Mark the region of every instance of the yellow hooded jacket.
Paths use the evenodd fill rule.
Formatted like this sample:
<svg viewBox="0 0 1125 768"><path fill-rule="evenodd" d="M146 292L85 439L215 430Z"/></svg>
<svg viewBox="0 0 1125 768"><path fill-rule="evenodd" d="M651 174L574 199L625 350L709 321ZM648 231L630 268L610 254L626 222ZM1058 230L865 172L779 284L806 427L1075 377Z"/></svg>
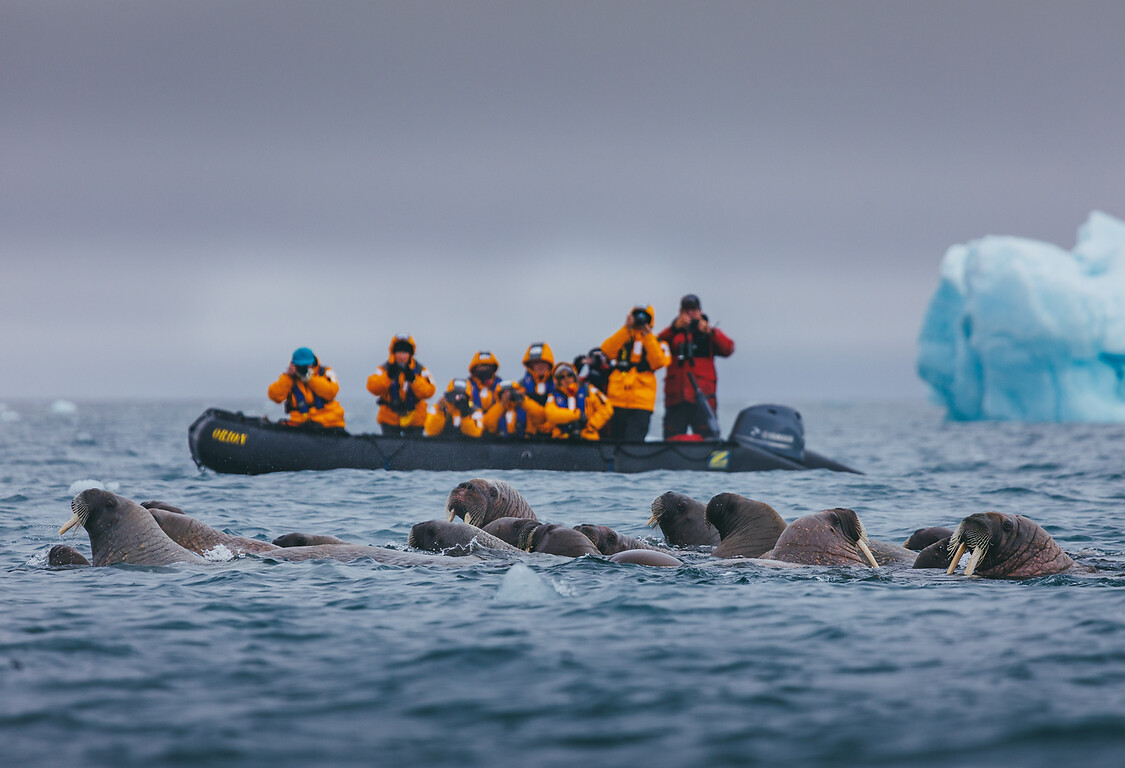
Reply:
<svg viewBox="0 0 1125 768"><path fill-rule="evenodd" d="M547 401L544 411L547 422L552 428L552 437L558 439L567 439L573 436L566 426L585 418L586 422L580 432L580 437L587 440L600 440L599 431L611 417L613 413L613 407L606 399L605 395L588 383L579 384L575 378L567 388L557 382L555 391ZM573 374L573 367L566 363L560 363L555 370L565 367Z"/></svg>
<svg viewBox="0 0 1125 768"><path fill-rule="evenodd" d="M636 409L653 412L656 398L657 384L655 372L670 362L655 333L650 332L643 334L627 326L623 327L602 343L601 349L615 365L628 364L627 371L616 367L609 376L607 396L614 408ZM655 324L654 310L650 305L647 309Z"/></svg>
<svg viewBox="0 0 1125 768"><path fill-rule="evenodd" d="M268 388L267 394L272 401L285 404L288 422L293 425L299 425L311 421L326 427L337 428L345 428L344 408L335 399L339 389L337 377L331 368L322 366L316 359L309 381L302 381L297 377L284 373Z"/></svg>
<svg viewBox="0 0 1125 768"><path fill-rule="evenodd" d="M491 352L482 350L475 353L468 367L469 375L467 382L467 388L470 399L482 413L486 412L494 402L495 389L501 381L494 373L490 380L485 381L478 379L473 373L473 369L479 365L492 365L498 370L499 362Z"/></svg>
<svg viewBox="0 0 1125 768"><path fill-rule="evenodd" d="M500 397L502 390L510 384L506 382L497 387L495 400L484 415L483 422L484 429L491 434L500 435L501 420L505 423L505 437L518 429L522 410L522 420L524 424L524 436L530 437L539 434L549 434L551 428L546 423L543 406L530 398L518 383L510 383L511 389L523 396L519 403L511 401L505 404Z"/></svg>
<svg viewBox="0 0 1125 768"><path fill-rule="evenodd" d="M424 428L424 434L429 437L458 432L466 437L479 438L483 432L483 415L480 411L475 409L468 415L462 415L457 409L447 405L451 415L447 417L446 409L436 406L431 408L425 419ZM449 383L445 392L450 392L458 387L458 379L453 379ZM460 386L464 391L464 380Z"/></svg>
<svg viewBox="0 0 1125 768"><path fill-rule="evenodd" d="M427 416L426 400L435 393L436 387L427 369L414 359L412 352L407 366L413 374L413 381L406 381L407 373L399 370L392 379L386 371L394 362L394 346L402 337L396 336L390 341L388 361L367 378L367 390L380 399L380 406L377 417L377 423L407 428L423 427ZM416 349L413 337L405 337L411 347Z"/></svg>

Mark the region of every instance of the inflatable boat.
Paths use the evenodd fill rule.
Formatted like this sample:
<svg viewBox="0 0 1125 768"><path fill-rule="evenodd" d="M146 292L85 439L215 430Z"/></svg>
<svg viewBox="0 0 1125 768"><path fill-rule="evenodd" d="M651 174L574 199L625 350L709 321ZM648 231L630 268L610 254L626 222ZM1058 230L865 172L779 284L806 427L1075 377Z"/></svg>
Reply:
<svg viewBox="0 0 1125 768"><path fill-rule="evenodd" d="M614 443L583 441L406 437L348 433L342 430L279 425L265 418L208 408L189 428L189 448L197 466L218 472L250 475L282 471L346 469L437 470L454 471L524 469L633 473L654 470L685 470L733 472L822 469L844 472L857 471L804 448L803 427L799 412L785 406L759 405L742 410L728 440Z"/></svg>

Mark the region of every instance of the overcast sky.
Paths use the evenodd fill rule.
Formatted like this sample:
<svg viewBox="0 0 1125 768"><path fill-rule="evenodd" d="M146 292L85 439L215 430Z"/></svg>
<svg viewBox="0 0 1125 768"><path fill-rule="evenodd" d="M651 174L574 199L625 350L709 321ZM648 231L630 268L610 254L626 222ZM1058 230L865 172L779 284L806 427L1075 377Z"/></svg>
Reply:
<svg viewBox="0 0 1125 768"><path fill-rule="evenodd" d="M686 291L699 294L706 312L738 343L734 357L720 363L719 400L771 401L921 399L926 392L915 371L919 327L947 247L989 234L1016 234L1072 247L1077 228L1094 208L1125 217L1124 2L529 2L64 2L5 0L0 5L0 326L9 374L0 379L0 398L139 396L263 397L296 346L310 346L341 378L344 405L369 397L363 387L396 332L409 332L440 386L464 372L475 349L492 349L512 378L528 343L543 340L568 359L616 331L633 303L652 303L663 328Z"/></svg>

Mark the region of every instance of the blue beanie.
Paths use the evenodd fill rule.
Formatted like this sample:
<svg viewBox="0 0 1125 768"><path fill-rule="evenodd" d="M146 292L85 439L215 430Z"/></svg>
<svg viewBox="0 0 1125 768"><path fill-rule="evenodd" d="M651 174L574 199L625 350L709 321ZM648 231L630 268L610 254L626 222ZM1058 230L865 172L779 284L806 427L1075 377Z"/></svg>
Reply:
<svg viewBox="0 0 1125 768"><path fill-rule="evenodd" d="M300 366L311 366L315 364L316 358L313 352L308 347L302 347L295 350L293 353L291 362L295 365Z"/></svg>

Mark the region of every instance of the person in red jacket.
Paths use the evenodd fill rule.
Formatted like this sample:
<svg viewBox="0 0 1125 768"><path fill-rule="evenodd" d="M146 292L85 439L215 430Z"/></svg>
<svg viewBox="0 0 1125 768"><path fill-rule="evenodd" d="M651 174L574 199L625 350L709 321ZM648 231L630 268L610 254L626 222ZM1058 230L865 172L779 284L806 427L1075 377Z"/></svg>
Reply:
<svg viewBox="0 0 1125 768"><path fill-rule="evenodd" d="M671 353L671 361L667 369L664 388L665 396L665 412L663 426L664 439L686 434L689 426L694 434L706 438L719 438L710 428L705 410L697 402L696 393L688 374L692 375L709 402L712 410L717 412L716 390L717 378L714 362L716 356L726 357L734 353L735 343L721 331L710 325L707 315L702 313L700 300L695 294L687 294L681 300L680 311L673 323L658 334L658 339L668 345Z"/></svg>

